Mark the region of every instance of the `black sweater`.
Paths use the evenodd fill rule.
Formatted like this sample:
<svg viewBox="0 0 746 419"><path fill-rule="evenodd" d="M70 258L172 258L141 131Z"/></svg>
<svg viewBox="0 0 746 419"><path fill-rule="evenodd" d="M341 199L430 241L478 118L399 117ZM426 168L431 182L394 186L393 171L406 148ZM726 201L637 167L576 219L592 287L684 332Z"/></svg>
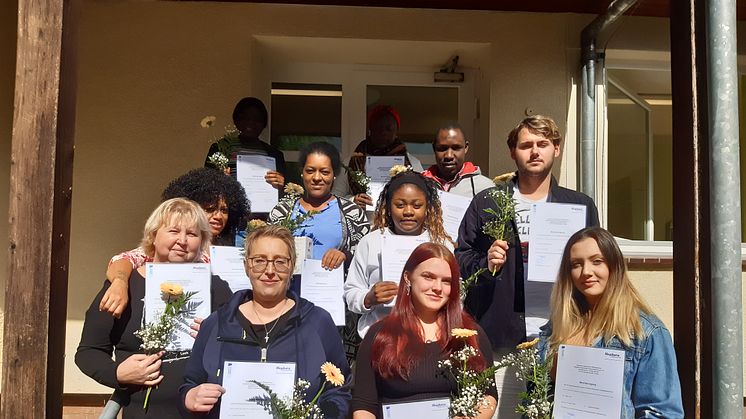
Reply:
<svg viewBox="0 0 746 419"><path fill-rule="evenodd" d="M439 398L448 398L458 390L456 382L444 375L442 369L438 368L438 362L447 358L437 343L424 343L424 358L415 363L410 373L409 379L397 378L385 379L378 375L371 365L371 351L374 338L381 329L382 322L378 322L370 328L359 348L355 374L355 382L353 390L352 411L361 410L367 411L373 414L378 418L382 417L381 404L408 402ZM493 358L490 343L483 331L479 330L479 349L483 356L487 367L493 364ZM497 392L494 387L487 393L497 399Z"/></svg>
<svg viewBox="0 0 746 419"><path fill-rule="evenodd" d="M177 408L180 399L178 389L183 381L183 371L187 358L173 360L175 354L167 353L161 366L160 372L164 377L160 384L151 391L147 412L142 409L146 391L146 387L121 385L116 379L116 371L120 363L135 353L143 353L139 350L142 341L133 333L142 327L145 287L145 279L135 270L131 275L129 281L129 304L118 320L106 312L99 311L99 305L103 296L110 286L110 282L105 280L102 288L86 312L85 321L79 346L75 355L75 362L82 372L102 384L117 390L117 399L124 405L123 418L180 418ZM228 301L232 294L226 282L213 275L211 286L211 301L213 310ZM112 352L116 357L112 360Z"/></svg>

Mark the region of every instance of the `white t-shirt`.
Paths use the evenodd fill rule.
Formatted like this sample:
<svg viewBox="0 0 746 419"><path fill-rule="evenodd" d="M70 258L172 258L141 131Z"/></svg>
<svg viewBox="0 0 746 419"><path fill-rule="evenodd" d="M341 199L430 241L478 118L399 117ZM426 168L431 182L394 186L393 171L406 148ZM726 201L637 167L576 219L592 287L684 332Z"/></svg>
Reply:
<svg viewBox="0 0 746 419"><path fill-rule="evenodd" d="M515 219L521 246L523 262L526 334L529 339L534 338L539 336L540 327L544 325L548 320L550 316L550 297L553 284L544 282L527 281L530 221L531 204L547 201L547 197L537 200L532 200L527 198L520 193L516 184L513 196L516 202L516 212Z"/></svg>

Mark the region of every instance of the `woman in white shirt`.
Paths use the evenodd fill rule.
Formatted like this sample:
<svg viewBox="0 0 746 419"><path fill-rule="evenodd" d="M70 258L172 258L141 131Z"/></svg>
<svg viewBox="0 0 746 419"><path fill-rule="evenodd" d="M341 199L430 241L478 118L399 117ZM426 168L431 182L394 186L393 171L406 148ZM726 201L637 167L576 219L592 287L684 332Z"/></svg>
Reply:
<svg viewBox="0 0 746 419"><path fill-rule="evenodd" d="M374 229L359 242L352 260L345 286L345 297L349 310L362 315L358 325L358 332L362 338L371 325L388 314L392 309L386 305L396 297L400 273L391 278L381 278L381 253L382 237L387 235L417 236L427 241L443 244L453 251L453 241L444 230L442 212L437 190L430 180L424 178L421 174L408 170L395 175L384 188L377 206L374 221Z"/></svg>

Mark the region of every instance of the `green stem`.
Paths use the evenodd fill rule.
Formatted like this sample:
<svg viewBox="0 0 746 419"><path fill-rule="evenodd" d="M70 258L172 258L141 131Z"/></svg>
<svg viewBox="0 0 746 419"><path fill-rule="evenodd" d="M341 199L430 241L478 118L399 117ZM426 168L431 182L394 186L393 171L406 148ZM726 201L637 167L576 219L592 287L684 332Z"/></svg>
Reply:
<svg viewBox="0 0 746 419"><path fill-rule="evenodd" d="M315 396L312 400L310 404L310 405L314 405L320 396L324 389L326 384L326 381L324 381L321 387Z"/></svg>
<svg viewBox="0 0 746 419"><path fill-rule="evenodd" d="M153 388L154 387L148 387L144 401L143 405L143 409L147 411L148 404L150 395Z"/></svg>

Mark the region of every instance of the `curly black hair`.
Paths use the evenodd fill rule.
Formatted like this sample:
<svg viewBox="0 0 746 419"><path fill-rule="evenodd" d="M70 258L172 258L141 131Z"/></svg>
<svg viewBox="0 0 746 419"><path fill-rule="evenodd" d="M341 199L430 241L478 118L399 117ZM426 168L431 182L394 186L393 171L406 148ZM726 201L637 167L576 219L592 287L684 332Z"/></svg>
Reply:
<svg viewBox="0 0 746 419"><path fill-rule="evenodd" d="M394 224L391 214L391 200L394 193L405 184L412 184L425 193L426 199L426 215L424 223L424 228L428 230L432 241L441 244L448 242L455 245L454 241L445 230L443 223L443 219L442 210L438 193L434 181L410 169L395 175L391 179L384 187L381 193L376 206L373 221L374 227L382 230L388 227L392 227Z"/></svg>
<svg viewBox="0 0 746 419"><path fill-rule="evenodd" d="M214 207L222 197L228 206L228 219L225 227L219 237L231 242L238 228L244 225L250 214L250 205L242 186L238 181L216 169L205 167L191 170L185 174L171 181L162 194L162 200L180 197L195 201L204 209Z"/></svg>

